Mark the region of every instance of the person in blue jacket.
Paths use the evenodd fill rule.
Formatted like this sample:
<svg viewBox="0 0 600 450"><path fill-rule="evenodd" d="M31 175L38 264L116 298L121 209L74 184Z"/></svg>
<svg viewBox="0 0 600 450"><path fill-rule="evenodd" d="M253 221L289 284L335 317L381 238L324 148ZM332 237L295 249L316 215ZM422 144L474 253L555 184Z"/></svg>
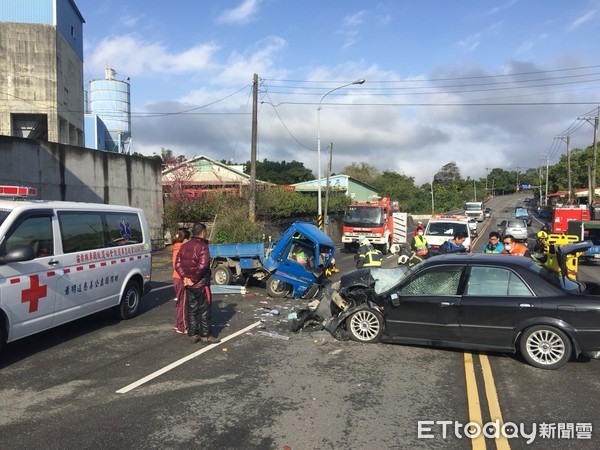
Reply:
<svg viewBox="0 0 600 450"><path fill-rule="evenodd" d="M500 234L496 231L491 231L489 234L489 241L487 245L483 249L483 253L500 253L505 249L500 239Z"/></svg>
<svg viewBox="0 0 600 450"><path fill-rule="evenodd" d="M464 231L455 231L453 238L445 242L440 246L438 250L440 254L466 252L467 250L464 244L468 234Z"/></svg>

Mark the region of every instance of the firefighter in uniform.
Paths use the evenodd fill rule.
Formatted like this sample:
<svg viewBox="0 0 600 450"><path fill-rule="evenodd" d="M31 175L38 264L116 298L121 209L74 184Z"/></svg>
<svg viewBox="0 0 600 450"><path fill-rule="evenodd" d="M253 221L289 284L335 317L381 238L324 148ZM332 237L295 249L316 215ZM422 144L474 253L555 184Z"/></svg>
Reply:
<svg viewBox="0 0 600 450"><path fill-rule="evenodd" d="M536 235L536 242L533 248L533 258L542 263L546 263L548 260L548 256L546 248L546 242L548 238L548 234L545 230L540 230Z"/></svg>
<svg viewBox="0 0 600 450"><path fill-rule="evenodd" d="M383 257L382 253L378 250L376 250L367 238L363 238L360 243L361 244L358 250L356 257L356 268L376 267L380 267L382 265Z"/></svg>

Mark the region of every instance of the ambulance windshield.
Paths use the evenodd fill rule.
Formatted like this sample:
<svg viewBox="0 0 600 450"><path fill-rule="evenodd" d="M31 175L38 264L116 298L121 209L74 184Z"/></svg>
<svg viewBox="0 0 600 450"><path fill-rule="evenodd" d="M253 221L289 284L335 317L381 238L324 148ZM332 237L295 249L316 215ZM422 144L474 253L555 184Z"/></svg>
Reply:
<svg viewBox="0 0 600 450"><path fill-rule="evenodd" d="M9 210L4 210L0 209L0 225L2 225L2 224L6 218L7 218L11 211Z"/></svg>

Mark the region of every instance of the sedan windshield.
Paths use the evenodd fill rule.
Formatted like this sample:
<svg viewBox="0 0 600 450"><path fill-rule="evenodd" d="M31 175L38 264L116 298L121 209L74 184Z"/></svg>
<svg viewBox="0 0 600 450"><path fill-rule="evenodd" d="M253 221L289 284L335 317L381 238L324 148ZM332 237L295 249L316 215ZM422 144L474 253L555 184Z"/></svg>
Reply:
<svg viewBox="0 0 600 450"><path fill-rule="evenodd" d="M371 268L371 275L376 282L374 288L375 294L380 295L388 291L397 285L403 280L412 272L407 266L404 265L393 268Z"/></svg>

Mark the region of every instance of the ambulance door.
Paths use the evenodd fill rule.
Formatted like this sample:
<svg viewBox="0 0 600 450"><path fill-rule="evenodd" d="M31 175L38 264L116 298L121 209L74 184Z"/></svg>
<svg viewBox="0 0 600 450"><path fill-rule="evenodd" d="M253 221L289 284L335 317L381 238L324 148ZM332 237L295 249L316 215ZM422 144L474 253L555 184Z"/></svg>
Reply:
<svg viewBox="0 0 600 450"><path fill-rule="evenodd" d="M110 305L107 299L112 295L117 296L119 291L112 275L116 270L113 266L107 265L105 261L106 257L103 218L103 213L99 211L57 211L61 245L65 264L63 276L58 280L58 292L54 323L59 324L65 323L105 309Z"/></svg>
<svg viewBox="0 0 600 450"><path fill-rule="evenodd" d="M55 256L55 244L53 228L53 220L54 214L52 210L31 210L23 213L17 218L0 244L0 253L4 253L15 245L24 244L32 246L35 250L36 256L33 260L6 264L0 266L0 303L8 318L9 324L7 341L12 341L52 327L55 306L57 281L60 275L57 271L58 260Z"/></svg>

